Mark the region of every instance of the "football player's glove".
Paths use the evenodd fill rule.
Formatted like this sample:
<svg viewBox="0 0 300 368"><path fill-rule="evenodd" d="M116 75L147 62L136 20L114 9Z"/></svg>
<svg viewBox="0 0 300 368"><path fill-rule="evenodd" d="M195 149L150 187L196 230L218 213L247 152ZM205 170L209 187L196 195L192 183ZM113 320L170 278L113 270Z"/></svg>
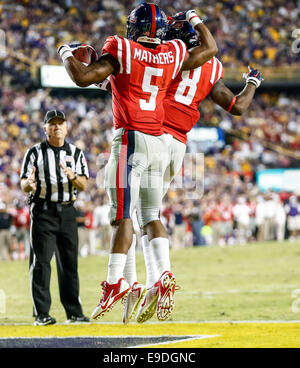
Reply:
<svg viewBox="0 0 300 368"><path fill-rule="evenodd" d="M199 40L196 32L190 24L186 21L175 21L172 17L168 17L169 23L166 34L165 39L166 40L181 39L186 45L188 50L194 47L199 46Z"/></svg>
<svg viewBox="0 0 300 368"><path fill-rule="evenodd" d="M249 67L248 65L249 73L244 73L243 76L246 80L246 83L251 83L253 84L258 88L263 80L262 74L257 69L253 69L250 65Z"/></svg>
<svg viewBox="0 0 300 368"><path fill-rule="evenodd" d="M193 28L198 24L203 23L203 21L204 20L200 19L195 10L190 10L188 11L180 12L176 14L172 17L174 20L183 21L188 21L191 25Z"/></svg>
<svg viewBox="0 0 300 368"><path fill-rule="evenodd" d="M187 11L183 11L185 12L179 12L172 16L173 21L174 20L179 21L185 21L186 19L186 15ZM168 19L171 18L171 17L168 17Z"/></svg>

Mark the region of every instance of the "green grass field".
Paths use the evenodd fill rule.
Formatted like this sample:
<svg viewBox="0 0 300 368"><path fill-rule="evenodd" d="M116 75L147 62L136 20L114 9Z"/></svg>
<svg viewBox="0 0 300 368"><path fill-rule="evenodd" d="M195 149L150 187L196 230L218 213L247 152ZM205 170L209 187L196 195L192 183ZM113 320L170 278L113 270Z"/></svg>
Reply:
<svg viewBox="0 0 300 368"><path fill-rule="evenodd" d="M300 346L299 324L267 324L262 328L263 324L244 324L244 331L236 324L221 322L242 321L300 321L300 294L296 294L300 286L300 243L281 243L270 242L224 248L214 247L198 247L171 252L172 269L181 288L176 294L175 309L170 320L173 324L163 323L151 326L151 322L158 322L155 318L143 325L131 324L127 326L115 325L119 332L113 332L113 327L108 328L111 333L127 335L136 333L150 335L160 327L160 334L173 333L181 334L183 328L177 322L197 322L194 327L196 333L221 335L219 339L200 340L201 344L192 343L183 346L200 347L216 347L237 346L244 341L243 346L267 346L271 347ZM103 333L104 328L94 323L84 328L76 326L50 326L35 330L18 330L19 326L8 326L15 324L32 324L33 320L27 261L0 262L0 290L3 290L6 297L5 312L0 307L0 336L28 336L42 333L58 336L73 336L89 334L93 337ZM101 290L100 284L106 277L108 256L92 256L85 258L79 258L80 292L84 313L89 316L98 302ZM54 259L53 259L51 284L52 304L50 313L60 324L67 320L59 299L57 278ZM122 322L122 306L120 302L114 309L99 321L103 322ZM140 281L145 282L145 273L143 255L137 252L137 269ZM185 333L193 331L192 325L185 324ZM212 321L221 323L210 324Z"/></svg>
<svg viewBox="0 0 300 368"><path fill-rule="evenodd" d="M284 242L279 244L273 242L226 248L212 247L198 247L171 252L172 267L181 288L176 294L175 310L172 316L172 321L263 320L300 320L300 313L292 312L292 304L297 302L292 296L292 292L296 289L300 289L300 244ZM28 261L0 262L0 287L6 295L6 313L0 313L0 323L31 323L33 320L31 316L32 310L29 282ZM108 256L91 256L86 258L79 258L80 292L84 313L89 316L98 301L100 294L100 282L106 278ZM51 286L52 301L51 314L56 317L58 322L65 322L65 314L59 300L55 263L53 259ZM145 282L145 273L143 255L138 251L137 256L137 269L140 282ZM104 321L121 321L121 304L102 319Z"/></svg>

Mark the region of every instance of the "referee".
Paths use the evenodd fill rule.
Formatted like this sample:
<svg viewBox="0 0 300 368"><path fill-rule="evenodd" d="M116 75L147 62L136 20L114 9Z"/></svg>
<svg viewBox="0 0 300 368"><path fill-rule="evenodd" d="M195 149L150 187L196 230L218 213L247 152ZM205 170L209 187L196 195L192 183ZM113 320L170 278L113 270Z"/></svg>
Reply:
<svg viewBox="0 0 300 368"><path fill-rule="evenodd" d="M53 324L57 321L49 315L51 300L50 292L51 258L55 252L59 285L60 299L65 310L68 322L89 322L88 318L83 315L79 294L78 261L78 235L76 217L76 211L73 205L78 191L84 190L89 176L87 164L83 152L75 146L64 141L68 130L65 114L57 110L47 111L44 120L44 129L47 139L27 150L23 162L21 173L21 186L24 192L29 193L31 221L30 234L30 278L33 307L34 325L46 325Z"/></svg>

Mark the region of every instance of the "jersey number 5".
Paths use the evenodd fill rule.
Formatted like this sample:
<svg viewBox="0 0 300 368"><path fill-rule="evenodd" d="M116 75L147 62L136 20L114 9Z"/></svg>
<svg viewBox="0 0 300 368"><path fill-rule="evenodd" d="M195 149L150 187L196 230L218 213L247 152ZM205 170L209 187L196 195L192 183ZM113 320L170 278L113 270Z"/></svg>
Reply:
<svg viewBox="0 0 300 368"><path fill-rule="evenodd" d="M192 102L194 98L197 91L197 85L200 79L201 73L201 66L200 68L194 69L192 78L190 78L190 71L183 71L182 74L182 80L179 84L175 95L175 100L186 105L190 105ZM187 87L188 91L185 95L186 89Z"/></svg>
<svg viewBox="0 0 300 368"><path fill-rule="evenodd" d="M150 67L145 67L145 71L143 80L142 87L143 92L147 92L152 94L150 96L149 101L148 101L144 99L140 99L139 102L141 110L148 111L154 111L156 108L156 98L159 90L159 86L153 85L151 83L152 76L161 77L163 74L163 69L156 68Z"/></svg>

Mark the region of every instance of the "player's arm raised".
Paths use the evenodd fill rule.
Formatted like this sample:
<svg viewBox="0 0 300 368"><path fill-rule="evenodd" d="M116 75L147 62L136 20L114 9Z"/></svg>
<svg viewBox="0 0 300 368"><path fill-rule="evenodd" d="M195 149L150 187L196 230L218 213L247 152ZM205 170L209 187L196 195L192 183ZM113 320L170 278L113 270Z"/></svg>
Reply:
<svg viewBox="0 0 300 368"><path fill-rule="evenodd" d="M218 52L218 48L216 43L211 33L207 27L203 24L203 20L200 19L194 10L190 10L190 11L179 13L172 18L175 20L185 20L189 22L194 29L198 32L198 36L201 43L201 45L196 47L189 51L188 50L187 56L183 63L181 70L189 70L194 69L201 66L212 58Z"/></svg>
<svg viewBox="0 0 300 368"><path fill-rule="evenodd" d="M246 78L246 85L242 91L237 95L235 96L231 90L225 85L223 79L220 79L213 87L210 94L214 102L233 115L241 115L247 110L251 103L253 99L256 90L260 85L263 79L261 73L257 70L253 69L249 67L249 73L243 76Z"/></svg>
<svg viewBox="0 0 300 368"><path fill-rule="evenodd" d="M76 85L82 87L86 87L92 84L101 82L110 75L118 71L119 67L118 61L112 56L108 54L104 55L97 61L87 66L82 63L75 58L72 53L72 49L67 45L62 45L57 51L61 58L70 77Z"/></svg>

